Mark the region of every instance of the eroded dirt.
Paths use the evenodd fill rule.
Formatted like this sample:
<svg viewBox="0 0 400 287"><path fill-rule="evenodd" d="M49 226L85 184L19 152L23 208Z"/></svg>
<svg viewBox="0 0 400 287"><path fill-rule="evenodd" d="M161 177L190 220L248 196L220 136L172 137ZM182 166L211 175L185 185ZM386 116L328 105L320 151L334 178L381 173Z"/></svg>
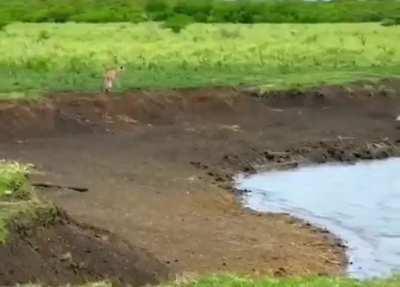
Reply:
<svg viewBox="0 0 400 287"><path fill-rule="evenodd" d="M124 286L140 286L146 284L156 284L168 278L168 268L144 250L134 247L106 231L81 226L62 214L54 224L42 224L33 226L23 225L14 226L12 236L7 244L0 247L0 286L14 286L19 283L40 283L49 286L60 286L60 284L80 284L105 280L109 280L116 284Z"/></svg>
<svg viewBox="0 0 400 287"><path fill-rule="evenodd" d="M265 168L279 168L292 167L300 164L382 158L399 154L400 130L395 118L400 112L399 82L388 81L373 86L354 86L350 88L327 87L303 92L282 92L262 96L256 92L227 89L189 90L162 92L138 92L110 98L99 95L57 95L45 103L28 105L2 104L0 110L0 157L33 163L46 174L34 179L58 184L89 187L89 192L83 193L60 189L46 189L45 193L76 220L111 231L137 247L145 249L167 265L174 273L191 272L202 274L228 271L242 274L286 276L291 275L343 274L345 259L343 244L327 233L285 215L262 215L241 209L232 185L232 177L239 172L254 172L259 165Z"/></svg>

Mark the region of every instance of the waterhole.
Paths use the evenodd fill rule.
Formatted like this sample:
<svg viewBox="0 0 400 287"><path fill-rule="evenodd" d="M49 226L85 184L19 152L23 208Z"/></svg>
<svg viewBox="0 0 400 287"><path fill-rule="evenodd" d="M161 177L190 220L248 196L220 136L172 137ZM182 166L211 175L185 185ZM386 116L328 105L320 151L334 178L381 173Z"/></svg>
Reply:
<svg viewBox="0 0 400 287"><path fill-rule="evenodd" d="M249 190L243 197L244 206L261 212L288 213L320 227L326 228L337 236L343 239L348 247L347 251L350 264L347 269L350 276L360 279L389 276L400 271L400 159L395 158L381 161L362 162L352 165L339 165L333 164L300 168L286 171L276 171L261 173L247 177L239 176L237 182L238 188Z"/></svg>

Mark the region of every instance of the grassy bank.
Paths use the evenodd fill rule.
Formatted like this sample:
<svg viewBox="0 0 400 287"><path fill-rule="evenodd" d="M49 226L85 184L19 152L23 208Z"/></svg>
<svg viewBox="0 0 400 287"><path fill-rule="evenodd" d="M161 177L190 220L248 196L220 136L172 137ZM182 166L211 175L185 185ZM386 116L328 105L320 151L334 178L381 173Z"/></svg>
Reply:
<svg viewBox="0 0 400 287"><path fill-rule="evenodd" d="M207 23L223 22L240 23L289 23L354 22L362 22L381 21L386 18L395 17L400 14L400 3L396 0L384 0L384 6L381 0L334 0L329 2L323 1L281 0L238 0L234 1L214 0L122 0L116 1L108 0L14 0L12 1L0 1L0 19L4 22L65 22L69 21L102 23L103 22L137 22L151 20L163 21L178 16L190 17L191 21Z"/></svg>
<svg viewBox="0 0 400 287"><path fill-rule="evenodd" d="M160 285L163 287L396 287L400 286L400 279L394 278L383 280L359 281L348 279L317 278L311 279L272 279L254 280L233 276L213 276L198 280L185 282L186 283L173 283ZM102 282L97 283L90 283L86 284L78 287L112 287L112 283ZM24 285L21 287L44 287L40 285Z"/></svg>
<svg viewBox="0 0 400 287"><path fill-rule="evenodd" d="M348 279L319 278L309 279L274 279L254 280L231 276L223 276L219 277L211 277L190 283L177 285L173 284L169 286L208 287L395 287L400 286L400 279L394 278L385 280L365 281L364 282Z"/></svg>
<svg viewBox="0 0 400 287"><path fill-rule="evenodd" d="M5 27L0 34L0 98L20 98L33 97L47 91L100 91L102 86L102 76L105 69L122 64L128 67L120 82L119 91L138 88L170 88L218 86L258 85L272 89L314 85L325 83L343 83L361 79L380 78L400 75L400 52L396 41L400 36L400 27L383 27L378 24L319 24L315 25L295 24L258 24L254 25L228 24L194 24L177 34L156 23L131 24L127 23L111 24L15 24Z"/></svg>
<svg viewBox="0 0 400 287"><path fill-rule="evenodd" d="M30 199L30 192L26 186L27 182L26 176L29 172L29 167L10 162L0 161L0 244L5 243L8 235L8 223L16 214L22 210L24 206L18 203Z"/></svg>
<svg viewBox="0 0 400 287"><path fill-rule="evenodd" d="M24 165L13 162L0 161L0 245L5 243L8 240L10 225L15 222L27 224L36 222L37 221L43 222L52 220L52 214L56 212L51 205L49 205L39 200L29 184L27 175L31 172L31 167L28 165Z"/></svg>

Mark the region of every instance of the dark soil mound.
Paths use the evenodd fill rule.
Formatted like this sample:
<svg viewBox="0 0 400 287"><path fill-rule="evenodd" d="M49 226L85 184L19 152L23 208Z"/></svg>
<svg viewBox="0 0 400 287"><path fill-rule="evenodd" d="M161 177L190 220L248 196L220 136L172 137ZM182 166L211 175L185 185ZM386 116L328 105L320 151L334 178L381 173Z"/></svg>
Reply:
<svg viewBox="0 0 400 287"><path fill-rule="evenodd" d="M124 286L140 286L148 283L155 284L167 278L168 272L167 268L142 249L134 248L107 232L91 228L82 227L63 216L56 224L49 226L38 226L34 228L16 227L9 244L0 247L0 286L10 286L18 283L37 282L48 285L75 284L108 279Z"/></svg>

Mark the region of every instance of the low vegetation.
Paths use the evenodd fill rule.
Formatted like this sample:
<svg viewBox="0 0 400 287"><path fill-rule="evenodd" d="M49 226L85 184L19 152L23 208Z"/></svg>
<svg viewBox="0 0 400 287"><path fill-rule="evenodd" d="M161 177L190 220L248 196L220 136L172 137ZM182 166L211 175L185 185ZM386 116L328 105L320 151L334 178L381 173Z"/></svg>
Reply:
<svg viewBox="0 0 400 287"><path fill-rule="evenodd" d="M173 284L168 287L174 286L201 287L397 287L400 283L399 279L395 278L384 280L363 281L359 281L348 279L319 278L303 279L269 279L255 280L242 278L234 276L217 276L213 277L210 277L189 283L183 284Z"/></svg>
<svg viewBox="0 0 400 287"><path fill-rule="evenodd" d="M0 19L9 23L16 22L89 22L93 23L116 22L141 22L150 20L159 21L164 21L177 15L184 15L190 17L193 22L212 23L320 23L345 22L378 22L400 14L400 2L396 0L385 0L384 6L381 0L335 0L331 1L275 0L239 0L233 1L215 0L103 0L13 0L13 1L0 1Z"/></svg>
<svg viewBox="0 0 400 287"><path fill-rule="evenodd" d="M338 84L356 80L382 78L400 75L400 53L396 39L400 38L400 27L396 26L385 27L379 24L256 24L252 25L232 24L191 24L179 33L174 33L174 22L169 23L170 28L158 23L151 22L140 24L119 23L115 24L15 24L6 26L0 34L0 98L19 98L34 97L47 91L88 91L97 92L101 90L104 70L122 64L127 68L121 79L118 90L124 90L140 88L179 88L188 87L256 85L271 89L298 87L328 83Z"/></svg>
<svg viewBox="0 0 400 287"><path fill-rule="evenodd" d="M37 222L51 222L56 216L57 212L53 206L40 200L29 184L28 176L32 169L31 165L25 165L14 162L2 161L0 163L0 245L5 243L8 239L10 227L14 224L25 225Z"/></svg>
<svg viewBox="0 0 400 287"><path fill-rule="evenodd" d="M16 162L12 162L0 161L0 200L6 201L15 200L25 200L30 198L30 192L26 186L27 182L27 176L30 172L31 166L27 165L23 165Z"/></svg>
<svg viewBox="0 0 400 287"><path fill-rule="evenodd" d="M8 162L4 161L0 161L0 244L5 243L8 233L8 223L11 218L17 214L20 210L20 205L14 204L18 199L25 200L29 200L30 192L26 186L27 180L26 176L29 172L29 167L21 165L17 163Z"/></svg>
<svg viewBox="0 0 400 287"><path fill-rule="evenodd" d="M161 287L398 287L400 283L400 279L394 278L383 280L360 281L349 279L316 278L306 279L269 279L255 280L232 276L211 276L213 277L208 277L198 280L188 281L184 283L177 283L177 282L161 285ZM112 287L112 283L102 282L97 283L88 283L90 284L75 287ZM39 285L24 285L21 287L44 287Z"/></svg>
<svg viewBox="0 0 400 287"><path fill-rule="evenodd" d="M379 280L359 281L350 279L338 278L333 279L331 278L321 278L299 279L261 279L255 280L234 276L212 276L197 280L192 280L184 282L177 282L161 285L161 287L398 287L400 283L400 279L394 278ZM78 287L112 287L112 283L102 282L96 283L89 283L85 285L75 286ZM44 287L40 285L23 285L20 287Z"/></svg>

